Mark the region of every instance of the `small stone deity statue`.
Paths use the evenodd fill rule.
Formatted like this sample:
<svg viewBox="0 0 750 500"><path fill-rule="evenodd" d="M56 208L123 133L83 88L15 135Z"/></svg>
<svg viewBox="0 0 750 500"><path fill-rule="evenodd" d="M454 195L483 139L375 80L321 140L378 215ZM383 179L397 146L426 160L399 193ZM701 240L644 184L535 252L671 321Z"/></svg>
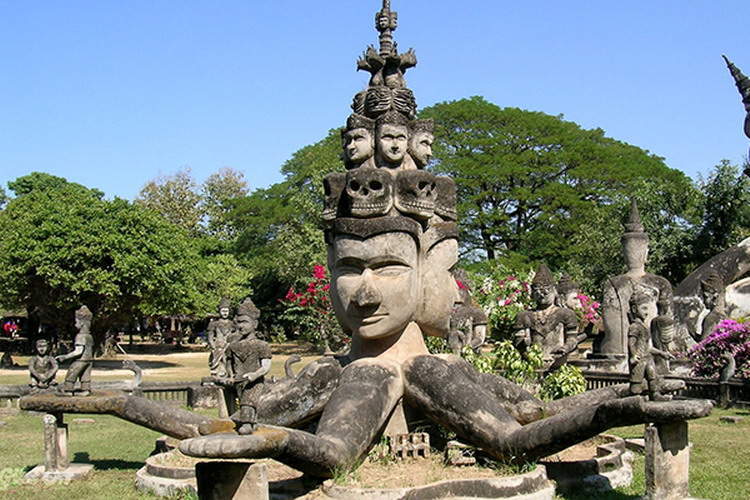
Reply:
<svg viewBox="0 0 750 500"><path fill-rule="evenodd" d="M661 394L660 389L663 382L657 370L654 360L654 356L666 359L674 359L673 355L666 351L653 346L651 340L651 334L649 322L656 310L656 297L652 294L637 290L630 298L630 322L628 332L628 349L630 373L630 392L634 395L641 395L646 390L651 401L670 400L670 396Z"/></svg>
<svg viewBox="0 0 750 500"><path fill-rule="evenodd" d="M706 338L720 321L727 318L725 307L725 287L721 277L717 272L713 271L701 282L701 295L705 308L708 312L702 319L701 339Z"/></svg>
<svg viewBox="0 0 750 500"><path fill-rule="evenodd" d="M231 334L233 330L233 322L230 316L231 311L229 299L223 298L218 306L219 318L210 321L207 330L207 339L210 350L209 363L210 375L218 377L222 377L226 376L226 364L225 351Z"/></svg>
<svg viewBox="0 0 750 500"><path fill-rule="evenodd" d="M536 304L536 309L531 311L523 311L518 315L516 327L515 341L516 347L523 351L531 345L538 345L541 349L546 368L548 368L557 360L559 365L565 361L558 361L574 350L585 336L579 336L578 327L578 320L575 313L567 308L556 306L557 294L556 285L551 273L545 264L541 264L538 269L531 285L532 296Z"/></svg>
<svg viewBox="0 0 750 500"><path fill-rule="evenodd" d="M256 402L262 393L265 376L270 369L272 356L269 344L256 338L256 329L260 313L249 297L239 305L234 322L236 331L241 339L231 343L226 349L228 370L226 385L230 384L234 386L239 397L240 405L239 411L230 417L236 424L240 434L249 434L255 429L257 422Z"/></svg>
<svg viewBox="0 0 750 500"><path fill-rule="evenodd" d="M75 312L75 326L78 332L74 340L74 350L67 354L57 356L55 360L59 363L70 359L74 360L68 369L64 384L62 390L69 395L88 396L91 391L91 372L94 356L94 342L90 330L92 320L93 316L88 307L84 305ZM80 387L77 391L75 387L77 381L80 382Z"/></svg>
<svg viewBox="0 0 750 500"><path fill-rule="evenodd" d="M432 158L432 145L434 141L434 137L433 133L434 123L432 120L416 120L409 123L409 134L408 151L410 158L413 162L415 168L422 169L426 167Z"/></svg>
<svg viewBox="0 0 750 500"><path fill-rule="evenodd" d="M54 357L49 352L49 344L47 339L38 339L35 344L36 355L31 357L29 361L29 370L31 379L30 386L34 392L47 389L56 385L55 378L58 368L58 364Z"/></svg>
<svg viewBox="0 0 750 500"><path fill-rule="evenodd" d="M378 117L376 121L376 154L375 161L378 168L385 168L392 172L405 169L415 169L413 162L406 162L409 138L409 122L402 114L395 111L389 111Z"/></svg>
<svg viewBox="0 0 750 500"><path fill-rule="evenodd" d="M626 230L621 239L625 261L628 269L626 273L606 280L603 287L603 295L602 316L605 332L601 343L598 347L601 354L609 356L625 355L627 351L627 335L629 327L629 302L635 286L643 286L656 290L657 296L658 312L648 319L649 323L657 314L673 317L673 293L671 284L665 278L646 272L645 267L648 256L648 237L642 225L636 202L632 199L629 219L625 226Z"/></svg>

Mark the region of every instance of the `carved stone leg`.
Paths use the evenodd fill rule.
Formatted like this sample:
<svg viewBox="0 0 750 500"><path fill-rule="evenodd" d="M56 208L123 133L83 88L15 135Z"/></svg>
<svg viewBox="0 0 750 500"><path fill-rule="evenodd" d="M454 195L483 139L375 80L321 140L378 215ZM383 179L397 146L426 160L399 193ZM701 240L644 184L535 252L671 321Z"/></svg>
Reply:
<svg viewBox="0 0 750 500"><path fill-rule="evenodd" d="M685 420L667 423L645 425L645 441L646 463L645 469L646 481L646 498L652 500L679 500L689 496L689 466L690 446L688 440L688 424Z"/></svg>

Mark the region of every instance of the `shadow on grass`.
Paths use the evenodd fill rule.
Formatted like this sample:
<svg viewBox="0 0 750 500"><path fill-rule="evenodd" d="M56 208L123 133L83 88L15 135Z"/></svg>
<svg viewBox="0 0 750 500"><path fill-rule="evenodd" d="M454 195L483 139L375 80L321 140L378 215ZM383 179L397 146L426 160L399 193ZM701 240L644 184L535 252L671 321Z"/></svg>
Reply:
<svg viewBox="0 0 750 500"><path fill-rule="evenodd" d="M137 470L144 466L144 462L127 461L115 459L91 460L88 452L78 452L74 454L72 462L93 464L96 470Z"/></svg>
<svg viewBox="0 0 750 500"><path fill-rule="evenodd" d="M106 371L109 370L123 370L123 360L94 360L93 369ZM180 366L179 364L165 361L156 361L136 360L136 364L142 369L151 369L168 368ZM65 363L60 367L67 369L70 365L69 363Z"/></svg>

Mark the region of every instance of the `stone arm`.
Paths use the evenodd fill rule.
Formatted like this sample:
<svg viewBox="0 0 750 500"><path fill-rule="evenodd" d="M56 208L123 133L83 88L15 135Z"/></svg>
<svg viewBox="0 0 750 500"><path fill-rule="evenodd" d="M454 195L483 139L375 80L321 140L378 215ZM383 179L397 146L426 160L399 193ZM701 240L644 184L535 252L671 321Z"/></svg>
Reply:
<svg viewBox="0 0 750 500"><path fill-rule="evenodd" d="M212 320L207 327L207 340L208 346L212 349L214 348L216 337L216 323Z"/></svg>
<svg viewBox="0 0 750 500"><path fill-rule="evenodd" d="M266 375L269 371L271 367L271 358L265 358L261 360L261 366L257 370L243 374L242 377L250 382L253 382Z"/></svg>
<svg viewBox="0 0 750 500"><path fill-rule="evenodd" d="M652 355L660 357L664 359L675 359L675 356L668 352L663 350L652 347L650 350L650 352Z"/></svg>
<svg viewBox="0 0 750 500"><path fill-rule="evenodd" d="M518 316L516 321L513 343L516 348L523 351L531 345L531 336L530 329L527 323L524 310Z"/></svg>
<svg viewBox="0 0 750 500"><path fill-rule="evenodd" d="M587 335L579 331L579 326L577 318L574 312L569 310L565 309L564 328L564 344L562 347L562 354L567 354L574 351L581 342L586 339Z"/></svg>
<svg viewBox="0 0 750 500"><path fill-rule="evenodd" d="M636 333L630 333L628 337L628 359L630 363L636 363L640 361L640 357L636 354L638 350L638 337ZM632 327L630 331L632 332Z"/></svg>
<svg viewBox="0 0 750 500"><path fill-rule="evenodd" d="M76 359L81 357L84 352L85 344L75 343L74 350L67 354L63 355L59 355L55 357L55 358L58 363L71 359Z"/></svg>

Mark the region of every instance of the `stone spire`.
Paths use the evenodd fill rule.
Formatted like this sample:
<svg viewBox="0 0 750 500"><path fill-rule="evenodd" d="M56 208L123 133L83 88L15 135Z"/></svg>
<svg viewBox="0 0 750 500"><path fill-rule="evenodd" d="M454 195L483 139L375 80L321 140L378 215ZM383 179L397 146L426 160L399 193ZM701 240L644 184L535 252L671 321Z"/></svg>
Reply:
<svg viewBox="0 0 750 500"><path fill-rule="evenodd" d="M736 66L724 55L722 55L741 95L744 106L747 113L744 126L744 131L747 137L750 138L750 79L742 73L740 69Z"/></svg>
<svg viewBox="0 0 750 500"><path fill-rule="evenodd" d="M636 200L633 198L631 201L631 205L628 220L624 225L625 227L626 233L644 233L644 228L642 224L641 219Z"/></svg>

